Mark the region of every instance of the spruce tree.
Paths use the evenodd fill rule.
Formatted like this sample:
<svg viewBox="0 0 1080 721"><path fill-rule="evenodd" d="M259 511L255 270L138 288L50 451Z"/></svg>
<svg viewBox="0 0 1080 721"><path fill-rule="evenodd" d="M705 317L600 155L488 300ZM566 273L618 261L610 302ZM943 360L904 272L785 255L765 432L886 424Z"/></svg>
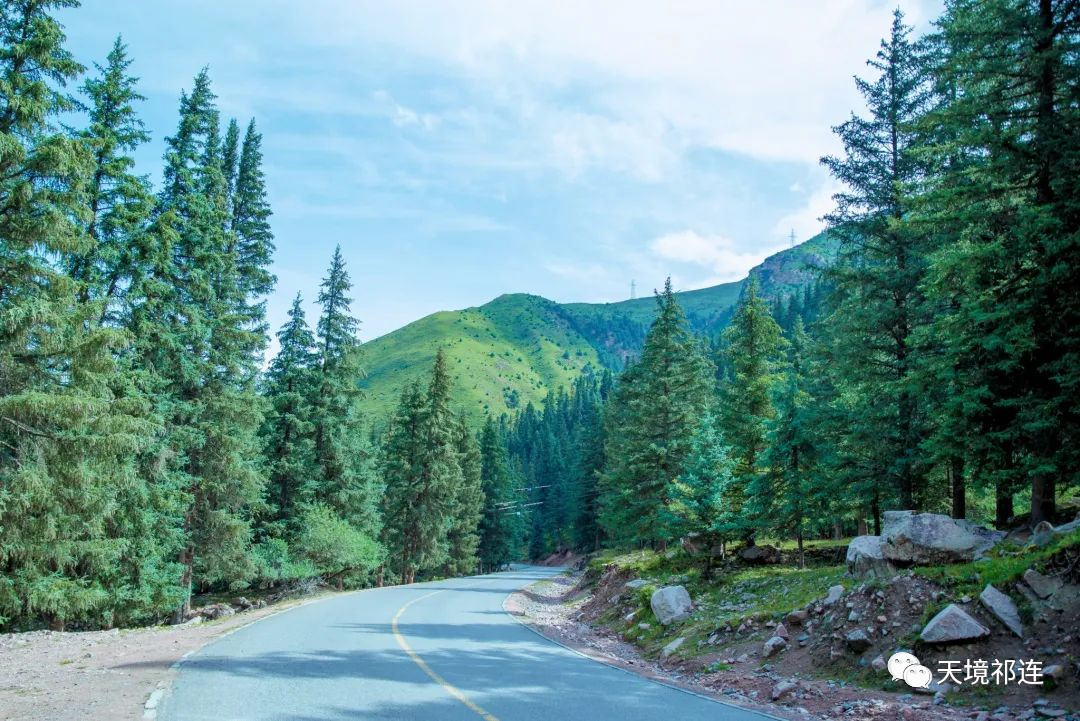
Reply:
<svg viewBox="0 0 1080 721"><path fill-rule="evenodd" d="M681 473L669 489L665 509L673 534L681 536L691 533L705 534L709 539L718 529L726 527L729 521L723 515L729 510L721 505L722 496L732 483L732 462L715 417L711 412L706 412L700 418L691 441L690 450Z"/></svg>
<svg viewBox="0 0 1080 721"><path fill-rule="evenodd" d="M926 415L913 388L919 359L913 337L917 328L928 322L928 311L920 285L926 273L926 235L911 220L918 190L926 174L925 139L918 126L930 99L924 61L910 37L911 28L904 24L902 12L896 10L890 34L869 66L878 74L873 80L855 79L869 110L865 118L855 115L834 129L844 146L844 156L822 158L822 162L846 188L834 196L838 207L826 217L832 232L841 242L839 258L830 275L835 285L835 309L830 319L839 338L836 373L841 377L851 397L851 430L859 436L856 446L877 447L879 464L862 470L877 480L886 479L900 508L917 508L924 502L927 467L921 462L919 448L928 432Z"/></svg>
<svg viewBox="0 0 1080 721"><path fill-rule="evenodd" d="M301 509L313 499L316 473L313 435L312 402L317 389L315 339L305 320L301 296L298 292L289 311L288 320L278 332L279 350L269 367L266 379L266 392L269 408L263 430L268 478L268 499L278 522L295 527Z"/></svg>
<svg viewBox="0 0 1080 721"><path fill-rule="evenodd" d="M252 511L261 500L265 480L260 471L258 430L262 422L262 407L254 386L265 339L260 312L261 301L236 283L249 270L245 259L239 257L227 225L227 201L218 116L206 70L197 75L190 95L182 95L180 120L176 134L167 140L165 183L160 200L160 212L172 226L171 253L156 257L154 292L168 294L168 298L154 298L141 322L158 343L147 347L147 363L164 377L169 400L167 407L179 482L189 496L183 517L186 544L179 558L184 568L183 587L243 584L254 571L250 551ZM181 618L187 610L187 601L177 609L176 618Z"/></svg>
<svg viewBox="0 0 1080 721"><path fill-rule="evenodd" d="M450 407L450 382L444 351L439 348L426 394L416 384L407 388L388 430L383 452L382 470L386 489L385 499L386 537L393 564L403 583L413 583L418 575L438 569L449 559L448 534L452 526L455 498L464 481L457 445L457 424Z"/></svg>
<svg viewBox="0 0 1080 721"><path fill-rule="evenodd" d="M682 471L699 418L709 404L712 370L689 331L685 317L672 290L669 278L662 293L657 294L657 316L647 336L640 359L624 372L607 408L605 455L609 463L600 480L602 499L601 521L607 534L618 541L653 543L663 547L672 534L662 509L672 484Z"/></svg>
<svg viewBox="0 0 1080 721"><path fill-rule="evenodd" d="M240 147L239 126L234 117L228 124L222 150L222 165L225 182L225 191L230 207L234 204L235 200Z"/></svg>
<svg viewBox="0 0 1080 721"><path fill-rule="evenodd" d="M124 323L125 313L120 300L130 287L136 272L137 250L148 231L154 200L147 179L134 174L133 153L150 138L136 112L134 104L145 99L136 89L138 79L128 74L132 62L122 41L118 36L103 66L95 64L98 75L85 81L82 90L87 99L89 127L76 135L88 145L93 161L93 168L86 202L90 209L84 229L90 241L84 251L73 255L67 272L79 284L81 299L99 301L102 306L100 320L114 326Z"/></svg>
<svg viewBox="0 0 1080 721"><path fill-rule="evenodd" d="M242 143L234 177L232 172L237 130L235 121L230 125L226 140L224 159L226 190L231 203L229 225L235 245L233 252L237 258L240 291L246 298L259 298L270 292L276 280L268 269L275 247L269 221L271 214L262 167L261 135L257 131L253 118L248 124ZM264 317L263 304L256 304L247 309L247 322L257 328Z"/></svg>
<svg viewBox="0 0 1080 721"><path fill-rule="evenodd" d="M1013 496L1025 486L1031 492L1031 523L1054 520L1057 494L1076 483L1078 418L1074 401L1080 384L1077 365L1080 300L1076 271L1080 257L1080 224L1076 210L1080 117L1075 101L1080 75L1077 57L1080 7L1043 0L948 1L933 41L943 99L929 121L937 129L931 154L939 164L923 208L928 227L948 232L951 241L937 247L927 285L931 298L943 309L929 337L944 333L949 340L932 374L957 387L957 402L947 409L948 428L971 441L967 450L977 483L996 492L998 524L1007 525L1013 512ZM957 451L936 442L932 449L938 456Z"/></svg>
<svg viewBox="0 0 1080 721"><path fill-rule="evenodd" d="M380 471L386 490L383 500L383 542L389 553L388 561L392 573L399 576L403 583L411 582L415 578L420 550L421 536L419 529L421 523L430 524L433 519L421 518L415 503L423 492L421 472L423 457L425 410L424 396L418 382L404 387L397 407L388 424L383 440L380 457ZM428 538L437 537L437 533L428 533Z"/></svg>
<svg viewBox="0 0 1080 721"><path fill-rule="evenodd" d="M447 576L465 575L476 572L478 560L477 554L480 538L478 529L484 504L484 495L482 487L482 461L478 444L464 417L458 417L455 435L455 442L461 474L460 484L454 489L452 516L448 533L448 559L443 569Z"/></svg>
<svg viewBox="0 0 1080 721"><path fill-rule="evenodd" d="M87 286L65 273L95 249L94 238L86 232L93 215L89 202L96 165L88 143L56 130L57 116L73 108L65 86L83 70L63 47L64 35L52 12L76 3L27 0L5 4L0 12L0 173L0 351L0 528L0 620L45 620L58 629L72 619L108 624L126 617L142 618L155 599L131 572L141 542L147 538L123 504L144 496L147 488L135 462L136 454L158 431L156 420L141 398L126 394L130 379L115 361L126 340L121 332L99 325L103 305L83 292Z"/></svg>
<svg viewBox="0 0 1080 721"><path fill-rule="evenodd" d="M765 301L758 293L756 280L751 278L740 300L730 325L724 332L725 363L730 369L730 376L723 380L720 391L720 429L727 444L734 464L732 481L724 491L721 501L725 509L722 522L715 530L729 537L741 537L751 544L758 524L747 506L752 483L761 470L761 457L766 448L766 429L775 412L772 402L772 394L777 378L782 351L786 342Z"/></svg>
<svg viewBox="0 0 1080 721"><path fill-rule="evenodd" d="M574 481L572 504L573 539L575 548L585 552L599 550L602 540L602 531L600 520L598 477L605 466L605 443L602 408L598 397L586 406L576 444L576 462L573 469Z"/></svg>
<svg viewBox="0 0 1080 721"><path fill-rule="evenodd" d="M804 543L812 518L821 516L817 495L821 487L816 476L817 466L817 440L813 423L811 399L807 389L806 360L809 340L804 330L801 318L797 317L794 322L788 354L788 363L775 401L776 415L769 424L766 450L762 459L762 470L750 484L748 504L750 513L756 520L757 527L780 535L793 536L797 543L800 567L805 567Z"/></svg>
<svg viewBox="0 0 1080 721"><path fill-rule="evenodd" d="M356 334L360 323L351 313L351 283L340 248L337 247L318 296L321 313L316 332L317 370L312 414L315 472L313 490L315 499L333 508L352 525L373 538L378 538L381 523L378 506L382 491L375 465L375 452L370 444L358 406L361 395L358 383L363 374L361 363L361 346ZM237 196L240 199L244 176L242 159ZM242 228L247 220L236 223ZM257 214L242 217L256 218Z"/></svg>
<svg viewBox="0 0 1080 721"><path fill-rule="evenodd" d="M523 496L515 488L516 481L511 470L505 444L494 421L488 416L480 434L481 485L483 496L483 506L478 526L479 536L478 554L481 572L497 571L519 557L522 551L521 542L524 532L520 508Z"/></svg>

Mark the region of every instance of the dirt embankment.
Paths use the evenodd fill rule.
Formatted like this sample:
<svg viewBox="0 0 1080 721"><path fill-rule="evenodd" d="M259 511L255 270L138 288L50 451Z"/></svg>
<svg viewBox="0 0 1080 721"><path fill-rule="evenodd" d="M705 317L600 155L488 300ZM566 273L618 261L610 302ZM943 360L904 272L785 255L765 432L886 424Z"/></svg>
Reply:
<svg viewBox="0 0 1080 721"><path fill-rule="evenodd" d="M830 608L813 607L787 621L783 630L776 620L752 616L738 627L721 626L704 638L686 637L685 647L669 656L649 654L623 637L622 626L632 627L645 617L635 592L624 585L634 576L624 569L609 568L599 579L578 574L542 582L510 598L506 606L541 633L597 659L728 702L759 709L780 717L794 719L861 719L886 721L1014 721L1018 719L1074 718L1073 714L1055 715L1064 709L1075 708L1079 689L1070 680L1054 689L1015 686L990 698L976 690L955 695L919 695L905 687L890 691L872 687L870 661L880 655L887 659L902 637L921 627L928 606L945 600L945 592L926 580L904 574L883 588L864 585L852 589ZM946 659L1036 658L1070 665L1080 652L1076 617L1062 612L1035 621L1023 641L996 627L990 639L966 646L952 646L925 654L921 661L937 673L939 662ZM854 654L845 639L850 630L871 628L872 646ZM785 651L767 658L763 642L779 631L789 636ZM958 599L970 610L972 599ZM681 636L674 628L670 641Z"/></svg>

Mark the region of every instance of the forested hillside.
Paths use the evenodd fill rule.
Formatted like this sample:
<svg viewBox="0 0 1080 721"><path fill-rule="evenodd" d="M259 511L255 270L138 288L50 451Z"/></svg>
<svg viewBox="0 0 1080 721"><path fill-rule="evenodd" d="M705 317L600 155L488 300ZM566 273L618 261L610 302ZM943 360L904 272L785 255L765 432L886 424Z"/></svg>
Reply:
<svg viewBox="0 0 1080 721"><path fill-rule="evenodd" d="M281 329L266 327L275 244L259 124L221 116L208 69L181 91L158 178L150 180L133 161L148 138L133 61L120 38L106 57L86 68L67 50L60 15L77 11L74 0L17 0L0 7L0 625L8 629L112 626L184 621L199 595L319 584L345 588L455 576L565 549L665 547L690 536L719 549L781 538L802 549L806 539L879 528L888 509L934 510L1007 528L1055 521L1059 502L1077 490L1080 446L1080 4L1029 0L950 0L930 35L917 40L899 12L857 86L866 104L835 128L842 151L821 161L841 185L825 234L765 261L744 281L680 294L667 284L656 296L604 305L561 305L530 295L505 295L480 308L435 314L363 346L348 261L361 250L338 247L320 281L297 296ZM318 318L305 318L303 297L316 300ZM281 350L266 359L271 331Z"/></svg>
<svg viewBox="0 0 1080 721"><path fill-rule="evenodd" d="M540 404L548 393L571 385L575 377L587 366L618 371L640 351L656 306L652 294L637 299L605 304L574 303L560 304L535 296L517 294L500 297L480 307L433 314L365 344L362 409L376 416L385 416L403 386L415 379L432 362L438 348L446 348L455 382L453 400L478 425L486 414L514 413L530 402ZM822 234L770 257L750 271L748 278L757 279L762 296L786 306L794 294L800 297L819 283L818 271L835 257L837 243L828 234ZM712 338L727 325L746 280L676 294L693 331Z"/></svg>

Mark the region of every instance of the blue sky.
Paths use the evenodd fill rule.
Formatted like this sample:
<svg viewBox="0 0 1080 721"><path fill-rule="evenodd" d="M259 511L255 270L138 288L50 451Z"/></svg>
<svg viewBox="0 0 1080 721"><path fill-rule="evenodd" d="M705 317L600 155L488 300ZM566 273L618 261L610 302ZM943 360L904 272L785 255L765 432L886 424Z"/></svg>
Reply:
<svg viewBox="0 0 1080 721"><path fill-rule="evenodd" d="M791 229L802 240L816 232L835 188L816 160L838 149L829 129L860 104L851 81L888 30L893 3L848 0L721 2L713 0L625 1L457 0L449 2L310 0L301 3L273 0L88 0L81 9L62 11L70 48L84 64L103 58L118 32L129 46L146 100L140 111L154 139L139 155L140 171L158 179L164 138L175 130L178 96L202 65L209 66L224 117L254 118L262 133L276 239L278 287L268 306L275 330L297 290L311 303L334 246L341 243L354 281L354 311L363 321L362 338L368 340L432 312L481 304L504 292L529 292L561 301L610 301L628 298L631 279L645 293L671 275L677 288L690 289L738 279L762 258L786 246ZM938 10L934 0L900 2L913 23L924 29Z"/></svg>

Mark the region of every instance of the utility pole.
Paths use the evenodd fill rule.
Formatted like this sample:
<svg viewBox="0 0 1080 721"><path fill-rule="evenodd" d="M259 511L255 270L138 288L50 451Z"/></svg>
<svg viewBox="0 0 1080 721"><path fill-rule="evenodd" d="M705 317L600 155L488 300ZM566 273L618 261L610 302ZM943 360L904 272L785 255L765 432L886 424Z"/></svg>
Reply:
<svg viewBox="0 0 1080 721"><path fill-rule="evenodd" d="M630 296L631 301L636 298L636 281L632 279L631 283Z"/></svg>
<svg viewBox="0 0 1080 721"><path fill-rule="evenodd" d="M789 235L789 239L790 247L794 247L795 243L795 233L793 228L792 228Z"/></svg>

